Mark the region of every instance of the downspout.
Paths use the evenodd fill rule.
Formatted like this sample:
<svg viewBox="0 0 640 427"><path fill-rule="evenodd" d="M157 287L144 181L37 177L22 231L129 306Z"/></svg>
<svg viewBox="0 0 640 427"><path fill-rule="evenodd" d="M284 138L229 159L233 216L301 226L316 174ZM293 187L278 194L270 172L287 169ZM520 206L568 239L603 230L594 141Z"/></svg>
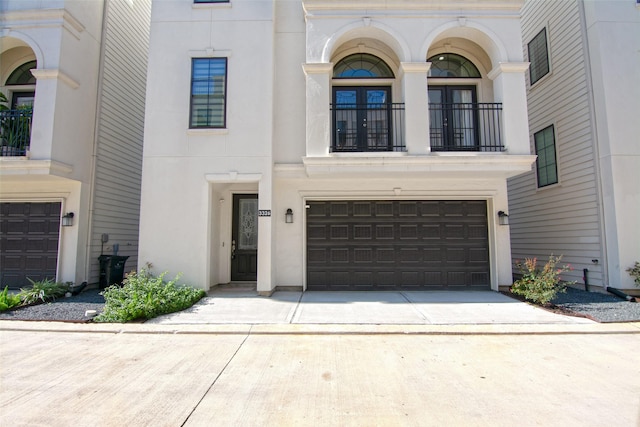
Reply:
<svg viewBox="0 0 640 427"><path fill-rule="evenodd" d="M601 263L602 267L602 287L607 289L607 282L609 281L608 262L608 252L607 247L605 214L602 200L604 192L602 186L600 162L600 156L594 94L593 85L593 80L591 71L590 48L588 38L584 0L577 0L580 17L580 23L582 30L582 37L584 57L585 65L584 63L587 93L589 101L589 112L593 145L594 169L594 173L596 182L595 186L599 216L599 231L601 243L600 248L600 254L604 262ZM587 286L585 281L585 287Z"/></svg>
<svg viewBox="0 0 640 427"><path fill-rule="evenodd" d="M102 99L104 71L104 61L107 29L108 7L109 0L104 0L103 6L102 27L100 45L100 50L97 91L96 96L96 113L94 121L94 138L93 151L91 161L91 176L89 186L89 208L88 229L86 246L85 273L85 280L89 281L92 259L91 255L92 249L91 243L92 241L94 209L95 196L97 155L99 139L99 126L102 109Z"/></svg>

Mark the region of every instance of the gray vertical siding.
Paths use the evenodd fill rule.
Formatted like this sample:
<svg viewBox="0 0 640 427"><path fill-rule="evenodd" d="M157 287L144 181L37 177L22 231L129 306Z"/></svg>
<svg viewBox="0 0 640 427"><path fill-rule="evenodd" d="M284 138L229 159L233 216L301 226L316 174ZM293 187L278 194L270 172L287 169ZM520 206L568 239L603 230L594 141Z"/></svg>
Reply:
<svg viewBox="0 0 640 427"><path fill-rule="evenodd" d="M574 267L574 271L565 277L582 283L583 268L589 268L589 284L602 285L603 277L602 244L593 133L590 112L590 101L586 68L586 47L583 41L583 31L578 3L574 0L552 1L527 0L522 11L524 54L527 60L527 43L546 25L550 50L551 73L531 86L528 81L528 108L532 150L534 154L533 134L553 123L555 130L558 165L559 184L539 189L537 188L535 171L510 179L508 183L509 196L512 252L514 260L534 256L546 260L550 254L563 255L563 260ZM599 259L600 265L594 265L592 259Z"/></svg>
<svg viewBox="0 0 640 427"><path fill-rule="evenodd" d="M127 272L137 267L142 155L147 65L151 4L151 0L107 0L105 11L101 86L97 135L97 142L90 251L90 283L98 282L99 266L97 259L101 252L101 237L103 233L109 234L109 241L105 246L105 254L112 254L107 248L112 248L115 243L119 244L119 255L129 256L126 265Z"/></svg>

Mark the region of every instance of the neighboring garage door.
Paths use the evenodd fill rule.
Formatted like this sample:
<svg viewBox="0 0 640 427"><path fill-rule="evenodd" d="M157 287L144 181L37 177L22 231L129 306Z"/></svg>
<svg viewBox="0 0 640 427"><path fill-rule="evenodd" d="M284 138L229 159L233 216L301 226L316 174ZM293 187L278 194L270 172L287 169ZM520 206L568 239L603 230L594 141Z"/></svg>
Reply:
<svg viewBox="0 0 640 427"><path fill-rule="evenodd" d="M30 284L27 278L34 280L41 280L46 278L55 279L57 262L61 203L0 203L0 285L12 288L26 287Z"/></svg>
<svg viewBox="0 0 640 427"><path fill-rule="evenodd" d="M308 203L307 216L307 289L312 290L480 289L490 289L490 275L486 201L319 201Z"/></svg>

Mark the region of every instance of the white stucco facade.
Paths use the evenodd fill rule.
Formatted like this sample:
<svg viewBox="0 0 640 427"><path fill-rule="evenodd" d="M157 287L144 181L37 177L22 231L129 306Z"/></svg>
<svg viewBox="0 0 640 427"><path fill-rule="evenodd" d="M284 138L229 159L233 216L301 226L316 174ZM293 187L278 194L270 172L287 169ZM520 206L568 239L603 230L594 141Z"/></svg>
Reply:
<svg viewBox="0 0 640 427"><path fill-rule="evenodd" d="M152 263L157 270L182 274L182 281L205 289L232 281L234 194L258 194L258 230L256 288L267 295L278 287L307 288L308 204L320 201L486 201L486 226L490 280L487 286L495 290L512 282L509 225L499 225L497 211L508 211L506 179L530 170L534 157L530 155L525 82L528 64L523 61L519 14L522 1L493 2L488 7L473 1L450 2L440 1L411 2L320 0L302 1L259 0L197 5L189 0L167 0L153 3L144 146L139 264ZM446 53L457 54L473 62L481 77L456 79L456 85L472 86L479 102L501 105L500 149L432 150L428 86L452 84L452 79L430 77L430 57ZM387 86L392 102L402 106L403 121L394 122L403 143L388 150L340 152L335 145L335 123L331 107L336 87ZM193 129L189 121L192 58L227 58L225 127ZM355 53L366 53L380 59L392 70L393 77L382 80L334 79L335 64ZM285 223L285 211L293 211L293 223Z"/></svg>

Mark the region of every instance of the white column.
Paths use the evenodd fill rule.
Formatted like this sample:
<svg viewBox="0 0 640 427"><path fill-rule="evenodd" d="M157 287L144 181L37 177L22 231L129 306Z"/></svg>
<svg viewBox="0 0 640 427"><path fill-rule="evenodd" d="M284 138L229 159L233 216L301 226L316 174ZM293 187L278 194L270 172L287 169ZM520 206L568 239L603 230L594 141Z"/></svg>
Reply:
<svg viewBox="0 0 640 427"><path fill-rule="evenodd" d="M502 142L509 154L527 155L531 154L530 149L525 74L529 66L529 62L515 62L513 63L499 63L487 76L494 81L494 101L503 103L502 122L503 138Z"/></svg>
<svg viewBox="0 0 640 427"><path fill-rule="evenodd" d="M330 111L331 95L330 91L331 75L333 68L333 63L307 63L302 65L306 78L306 156L328 156L331 138L331 118Z"/></svg>
<svg viewBox="0 0 640 427"><path fill-rule="evenodd" d="M272 273L273 269L272 248L272 224L274 220L274 216L262 216L258 215L258 249L257 272L257 291L261 294L270 296L273 291L273 277ZM265 173L259 182L258 189L258 210L271 212L272 204L272 180L271 173Z"/></svg>
<svg viewBox="0 0 640 427"><path fill-rule="evenodd" d="M430 153L429 134L428 86L427 81L427 74L432 63L426 62L401 62L403 96L405 105L405 132L404 136L407 152L412 155L423 155Z"/></svg>

